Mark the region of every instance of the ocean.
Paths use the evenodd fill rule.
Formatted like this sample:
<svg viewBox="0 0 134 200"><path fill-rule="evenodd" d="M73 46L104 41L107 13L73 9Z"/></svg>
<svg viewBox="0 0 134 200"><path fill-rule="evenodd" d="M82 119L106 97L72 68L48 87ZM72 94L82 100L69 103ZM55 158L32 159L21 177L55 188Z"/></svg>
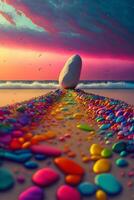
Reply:
<svg viewBox="0 0 134 200"><path fill-rule="evenodd" d="M21 80L21 81L16 80L14 81L0 81L0 89L54 89L58 88L58 81L49 80L45 81L36 80L36 81L33 80L29 81L25 81ZM80 81L77 87L81 89L134 89L134 81L93 81L83 80L85 81Z"/></svg>
<svg viewBox="0 0 134 200"><path fill-rule="evenodd" d="M57 81L0 81L0 106L4 106L27 100L38 96L43 95L52 90L56 90L59 86ZM124 101L129 104L134 105L134 82L132 81L124 81L126 82L120 81L80 81L80 82L77 87L86 91L87 92L96 94L112 98L118 99Z"/></svg>

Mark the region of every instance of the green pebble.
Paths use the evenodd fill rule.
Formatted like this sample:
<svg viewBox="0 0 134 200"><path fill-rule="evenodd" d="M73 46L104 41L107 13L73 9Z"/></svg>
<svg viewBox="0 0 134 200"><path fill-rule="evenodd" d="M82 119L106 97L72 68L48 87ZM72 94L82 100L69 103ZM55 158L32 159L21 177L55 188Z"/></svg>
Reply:
<svg viewBox="0 0 134 200"><path fill-rule="evenodd" d="M111 157L112 155L112 150L107 148L104 148L101 152L101 156L107 158Z"/></svg>
<svg viewBox="0 0 134 200"><path fill-rule="evenodd" d="M4 191L9 189L12 188L15 182L14 178L12 174L9 170L4 168L0 168L0 191Z"/></svg>
<svg viewBox="0 0 134 200"><path fill-rule="evenodd" d="M116 143L112 146L112 150L117 153L121 153L120 152L125 150L126 148L126 143L123 141L121 141Z"/></svg>
<svg viewBox="0 0 134 200"><path fill-rule="evenodd" d="M21 106L16 109L18 112L23 112L27 109L23 106Z"/></svg>
<svg viewBox="0 0 134 200"><path fill-rule="evenodd" d="M123 157L127 156L127 152L125 151L121 151L120 156Z"/></svg>
<svg viewBox="0 0 134 200"><path fill-rule="evenodd" d="M113 137L113 133L107 133L107 136L108 138Z"/></svg>
<svg viewBox="0 0 134 200"><path fill-rule="evenodd" d="M95 130L87 124L78 124L77 127L78 128L85 131L90 131L88 132L93 131Z"/></svg>

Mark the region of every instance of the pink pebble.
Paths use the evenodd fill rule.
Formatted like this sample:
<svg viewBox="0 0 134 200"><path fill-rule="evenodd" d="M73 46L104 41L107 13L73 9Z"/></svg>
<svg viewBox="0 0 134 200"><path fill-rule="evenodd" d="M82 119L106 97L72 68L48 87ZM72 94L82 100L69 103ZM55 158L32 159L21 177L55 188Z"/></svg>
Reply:
<svg viewBox="0 0 134 200"><path fill-rule="evenodd" d="M65 138L63 137L59 137L59 141L65 141Z"/></svg>
<svg viewBox="0 0 134 200"><path fill-rule="evenodd" d="M55 147L48 145L34 145L30 147L32 148L31 149L33 153L37 153L44 154L50 156L60 156L62 153L63 152L59 149Z"/></svg>
<svg viewBox="0 0 134 200"><path fill-rule="evenodd" d="M66 138L70 138L72 136L68 133L64 135Z"/></svg>
<svg viewBox="0 0 134 200"><path fill-rule="evenodd" d="M130 177L134 176L134 171L129 171L128 174L129 178Z"/></svg>
<svg viewBox="0 0 134 200"><path fill-rule="evenodd" d="M41 169L34 173L36 174L33 174L32 179L33 182L39 186L43 187L44 186L48 186L54 183L59 180L60 176L59 175L54 169L50 168L45 168Z"/></svg>
<svg viewBox="0 0 134 200"><path fill-rule="evenodd" d="M80 200L81 198L80 193L77 191L78 190L70 186L66 185L63 185L59 187L57 193L57 200Z"/></svg>
<svg viewBox="0 0 134 200"><path fill-rule="evenodd" d="M44 200L44 193L43 189L36 186L32 186L28 188L23 192L21 193L18 199L19 200Z"/></svg>
<svg viewBox="0 0 134 200"><path fill-rule="evenodd" d="M25 182L25 177L21 175L17 177L17 181L21 184Z"/></svg>

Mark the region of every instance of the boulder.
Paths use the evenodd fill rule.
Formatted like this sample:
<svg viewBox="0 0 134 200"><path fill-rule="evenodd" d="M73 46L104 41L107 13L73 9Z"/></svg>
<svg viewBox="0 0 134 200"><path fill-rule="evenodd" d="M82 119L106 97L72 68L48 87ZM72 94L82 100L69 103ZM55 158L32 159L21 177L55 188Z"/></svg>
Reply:
<svg viewBox="0 0 134 200"><path fill-rule="evenodd" d="M70 89L74 89L77 85L78 84L81 72L82 65L82 61L80 56L78 55L74 55L70 57L66 62L63 68L60 73L59 78L59 84L61 88Z"/></svg>

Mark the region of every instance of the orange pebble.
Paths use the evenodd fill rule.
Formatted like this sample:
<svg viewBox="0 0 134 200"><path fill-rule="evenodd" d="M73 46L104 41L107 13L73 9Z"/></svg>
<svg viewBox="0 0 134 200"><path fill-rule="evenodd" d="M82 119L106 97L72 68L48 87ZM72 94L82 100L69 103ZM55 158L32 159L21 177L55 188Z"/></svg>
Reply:
<svg viewBox="0 0 134 200"><path fill-rule="evenodd" d="M67 156L68 154L68 157L76 157L76 153L74 152L68 152Z"/></svg>
<svg viewBox="0 0 134 200"><path fill-rule="evenodd" d="M24 149L26 149L30 147L31 146L31 142L28 141L26 142L22 145L23 150Z"/></svg>
<svg viewBox="0 0 134 200"><path fill-rule="evenodd" d="M90 161L90 158L86 156L83 156L82 160L85 164L86 163Z"/></svg>
<svg viewBox="0 0 134 200"><path fill-rule="evenodd" d="M95 161L99 160L101 157L100 155L92 155L90 158L90 160Z"/></svg>
<svg viewBox="0 0 134 200"><path fill-rule="evenodd" d="M81 176L77 175L67 175L65 178L65 182L68 184L72 185L76 185L80 183L81 179Z"/></svg>
<svg viewBox="0 0 134 200"><path fill-rule="evenodd" d="M26 140L30 140L32 138L33 134L32 133L28 133L24 135L24 139Z"/></svg>
<svg viewBox="0 0 134 200"><path fill-rule="evenodd" d="M19 137L21 138L18 138L18 140L22 145L25 141L26 140L22 137Z"/></svg>

